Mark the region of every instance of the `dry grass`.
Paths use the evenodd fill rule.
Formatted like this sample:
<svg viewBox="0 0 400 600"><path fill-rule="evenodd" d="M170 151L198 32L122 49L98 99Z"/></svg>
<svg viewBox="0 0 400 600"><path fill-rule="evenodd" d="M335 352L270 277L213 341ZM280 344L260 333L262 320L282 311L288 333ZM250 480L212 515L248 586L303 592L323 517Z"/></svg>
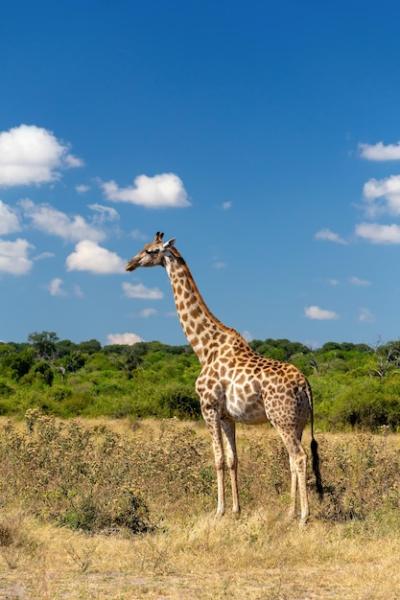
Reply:
<svg viewBox="0 0 400 600"><path fill-rule="evenodd" d="M84 532L54 525L54 517L32 516L29 494L24 508L22 487L14 496L3 491L6 483L12 491L14 480L2 481L3 514L0 519L0 598L9 600L108 599L244 599L256 600L347 599L395 599L400 597L400 572L398 568L398 551L400 539L400 475L399 471L400 437L340 434L320 435L323 474L330 491L321 508L312 492L311 499L314 517L305 531L285 522L288 476L284 454L274 434L264 428L241 429L239 433L244 512L238 521L230 516L215 521L212 510L215 495L208 440L202 426L184 424L172 420L162 424L153 421L134 425L128 422L83 423L84 430L106 424L133 452L129 475L137 478L150 509L149 517L156 529L136 536L123 528L111 534ZM21 435L25 435L22 425L17 425ZM9 460L6 473L12 473ZM0 466L0 473L4 477L4 466Z"/></svg>

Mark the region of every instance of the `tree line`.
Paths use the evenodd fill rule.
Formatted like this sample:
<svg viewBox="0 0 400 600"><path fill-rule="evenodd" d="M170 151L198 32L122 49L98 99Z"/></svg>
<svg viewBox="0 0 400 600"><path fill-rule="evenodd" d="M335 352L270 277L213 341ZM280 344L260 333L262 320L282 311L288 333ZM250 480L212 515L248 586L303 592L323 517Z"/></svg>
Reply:
<svg viewBox="0 0 400 600"><path fill-rule="evenodd" d="M200 368L197 359L190 347L168 345L157 342L141 342L132 346L120 345L103 345L96 339L75 343L67 339L61 339L52 331L32 332L25 343L0 343L0 415L21 415L31 408L38 408L47 413L65 417L81 415L142 418L148 416L163 417L198 418L200 414L199 403L193 387ZM324 429L364 428L374 430L398 430L400 426L400 339L373 347L363 344L328 342L319 348L313 349L301 343L283 339L266 339L249 342L255 351L267 357L293 363L309 378L314 391L317 425Z"/></svg>

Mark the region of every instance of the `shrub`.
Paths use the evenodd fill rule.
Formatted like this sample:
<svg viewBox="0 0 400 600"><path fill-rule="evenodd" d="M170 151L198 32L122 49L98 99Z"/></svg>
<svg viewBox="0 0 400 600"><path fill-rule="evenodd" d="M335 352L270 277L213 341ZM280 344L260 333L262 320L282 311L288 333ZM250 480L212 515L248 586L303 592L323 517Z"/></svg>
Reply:
<svg viewBox="0 0 400 600"><path fill-rule="evenodd" d="M337 396L335 402L331 408L329 418L333 426L337 426L348 425L365 429L376 430L382 426L387 426L394 431L400 427L400 383L387 383L385 387L378 381L373 379L365 380L349 382Z"/></svg>
<svg viewBox="0 0 400 600"><path fill-rule="evenodd" d="M11 371L11 375L14 380L18 381L25 375L29 372L31 368L34 363L34 352L30 349L25 349L20 352L15 352L8 355L5 360L5 364L9 367Z"/></svg>
<svg viewBox="0 0 400 600"><path fill-rule="evenodd" d="M0 519L0 554L10 569L16 569L20 560L25 560L27 555L32 557L35 553L39 545L35 538L31 534L26 524L22 515L15 512L2 513Z"/></svg>
<svg viewBox="0 0 400 600"><path fill-rule="evenodd" d="M73 393L72 389L65 387L59 387L57 388L52 390L52 396L55 401L61 403L68 399L72 397Z"/></svg>
<svg viewBox="0 0 400 600"><path fill-rule="evenodd" d="M5 397L7 397L13 394L14 393L14 389L9 385L5 382L0 380L0 396Z"/></svg>
<svg viewBox="0 0 400 600"><path fill-rule="evenodd" d="M136 533L146 530L149 526L147 508L139 493L132 488L129 445L122 444L119 436L106 429L86 429L74 422L61 423L36 411L29 411L26 416L27 422L27 432L21 432L10 424L6 426L0 440L0 469L1 473L0 492L3 499L14 500L17 496L23 508L40 517L52 519L61 524L90 531L113 529L123 527Z"/></svg>
<svg viewBox="0 0 400 600"><path fill-rule="evenodd" d="M161 394L159 401L162 412L169 417L177 417L183 419L191 419L200 417L201 413L199 400L193 389L185 387L179 387L167 390Z"/></svg>
<svg viewBox="0 0 400 600"><path fill-rule="evenodd" d="M53 382L54 377L54 373L49 363L45 361L42 361L35 365L34 370L37 379L42 382L49 386L51 386Z"/></svg>
<svg viewBox="0 0 400 600"><path fill-rule="evenodd" d="M74 351L66 355L65 355L62 362L66 372L73 373L84 367L86 361L85 357L80 351Z"/></svg>

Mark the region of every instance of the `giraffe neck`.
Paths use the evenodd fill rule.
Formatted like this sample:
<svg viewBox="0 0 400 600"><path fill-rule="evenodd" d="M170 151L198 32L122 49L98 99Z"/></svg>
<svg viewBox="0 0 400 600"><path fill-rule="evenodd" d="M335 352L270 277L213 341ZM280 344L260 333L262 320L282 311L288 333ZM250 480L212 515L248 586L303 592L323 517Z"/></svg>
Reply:
<svg viewBox="0 0 400 600"><path fill-rule="evenodd" d="M177 250L174 248L173 257L165 256L165 266L172 286L176 308L184 332L191 346L202 364L206 362L217 347L226 341L230 333L234 331L220 322L210 311L204 301L189 269Z"/></svg>

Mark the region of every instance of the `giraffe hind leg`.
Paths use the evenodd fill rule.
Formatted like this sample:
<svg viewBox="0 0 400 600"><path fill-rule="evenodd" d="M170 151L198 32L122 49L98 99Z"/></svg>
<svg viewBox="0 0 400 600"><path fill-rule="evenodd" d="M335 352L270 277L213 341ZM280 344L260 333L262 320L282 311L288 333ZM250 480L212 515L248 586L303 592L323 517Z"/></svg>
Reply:
<svg viewBox="0 0 400 600"><path fill-rule="evenodd" d="M297 490L298 488L300 503L300 525L304 526L308 520L309 514L309 508L306 484L306 475L307 457L300 440L301 436L296 432L288 432L277 428L288 451L291 473L291 502L289 514L294 516L296 503Z"/></svg>
<svg viewBox="0 0 400 600"><path fill-rule="evenodd" d="M298 479L296 466L293 459L290 455L289 457L291 477L290 503L288 514L288 520L294 519L296 515L296 505L297 487L297 483Z"/></svg>

